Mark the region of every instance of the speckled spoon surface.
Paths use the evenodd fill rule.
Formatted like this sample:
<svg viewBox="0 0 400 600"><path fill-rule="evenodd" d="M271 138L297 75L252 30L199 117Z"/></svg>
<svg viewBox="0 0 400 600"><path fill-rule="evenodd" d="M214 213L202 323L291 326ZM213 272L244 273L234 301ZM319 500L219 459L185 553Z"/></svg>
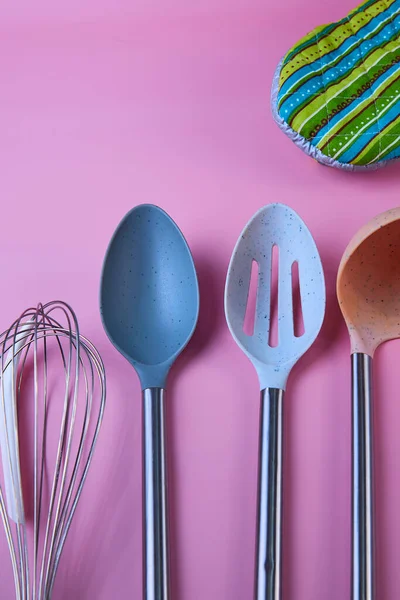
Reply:
<svg viewBox="0 0 400 600"><path fill-rule="evenodd" d="M254 600L281 600L281 588L282 480L283 422L283 400L287 379L292 368L313 343L321 328L325 312L325 285L322 265L315 242L305 224L291 208L278 203L266 206L256 213L243 230L235 247L228 270L225 292L225 313L229 328L236 342L253 364L258 374L261 392L258 490L256 568ZM279 249L278 272L278 342L276 346L270 345L272 268L272 258L274 245ZM245 333L245 321L253 263L257 263L258 271L254 329L251 335ZM295 336L293 288L293 266L298 262L301 303L304 325L304 333Z"/></svg>
<svg viewBox="0 0 400 600"><path fill-rule="evenodd" d="M110 340L135 368L141 381L143 400L144 561L144 600L170 600L168 568L168 517L167 508L165 438L165 391L167 376L172 365L190 339L196 327L199 309L199 289L194 263L188 246L180 230L171 218L160 208L153 205L139 205L127 214L116 229L106 253L101 280L100 307L104 327Z"/></svg>
<svg viewBox="0 0 400 600"><path fill-rule="evenodd" d="M337 294L340 306L349 331L351 346L352 375L352 600L375 600L374 577L373 441L372 360L375 350L383 342L400 337L400 208L395 208L379 215L362 228L353 238L346 249L340 264L337 279Z"/></svg>

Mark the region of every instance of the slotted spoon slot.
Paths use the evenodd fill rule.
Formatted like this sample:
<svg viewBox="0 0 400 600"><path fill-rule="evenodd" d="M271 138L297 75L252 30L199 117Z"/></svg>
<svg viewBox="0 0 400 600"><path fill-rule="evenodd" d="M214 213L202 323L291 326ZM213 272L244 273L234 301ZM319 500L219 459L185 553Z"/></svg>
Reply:
<svg viewBox="0 0 400 600"><path fill-rule="evenodd" d="M243 325L243 332L249 336L253 336L255 327L257 304L257 296L259 281L259 265L257 261L253 258L251 269L246 309Z"/></svg>
<svg viewBox="0 0 400 600"><path fill-rule="evenodd" d="M268 345L272 348L278 347L279 342L278 308L279 300L279 263L280 253L279 248L275 243L272 247L271 258L270 287L270 314L268 334Z"/></svg>
<svg viewBox="0 0 400 600"><path fill-rule="evenodd" d="M302 302L300 284L299 264L297 260L292 263L291 273L292 277L292 298L293 316L293 320L294 334L296 338L302 337L305 332Z"/></svg>

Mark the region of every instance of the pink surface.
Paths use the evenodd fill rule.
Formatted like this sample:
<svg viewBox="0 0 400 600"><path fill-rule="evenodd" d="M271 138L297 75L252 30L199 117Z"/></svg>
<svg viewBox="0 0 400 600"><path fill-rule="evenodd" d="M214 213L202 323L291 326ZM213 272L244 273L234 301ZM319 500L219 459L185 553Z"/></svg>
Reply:
<svg viewBox="0 0 400 600"><path fill-rule="evenodd" d="M348 336L335 298L335 275L343 250L358 228L376 214L399 203L400 171L396 164L376 173L348 174L321 167L296 148L273 123L269 108L269 90L276 64L291 44L318 24L340 18L356 4L348 0L333 2L282 0L268 5L260 0L208 0L197 5L179 0L112 0L8 2L0 7L0 59L1 269L3 290L0 325L3 330L27 305L59 297L71 303L79 315L82 331L97 344L105 359L108 376L108 405L95 460L62 560L54 595L55 600L141 599L141 550L140 389L134 370L113 350L101 328L97 301L100 268L108 240L123 214L138 202L159 203L178 222L192 247L199 274L202 304L199 326L192 343L171 375L169 390L169 434L173 600L247 600L252 597L258 420L258 388L256 374L227 331L223 311L224 279L232 248L244 224L259 207L273 200L289 203L305 220L317 240L326 272L328 298L326 322L317 342L292 373L287 392L286 429L284 569L284 600L335 600L349 598L350 554L350 373ZM398 557L400 550L400 407L397 401L399 342L392 342L379 349L376 356L377 555L377 600L395 600L400 588ZM0 542L1 598L13 599L11 572L3 535Z"/></svg>

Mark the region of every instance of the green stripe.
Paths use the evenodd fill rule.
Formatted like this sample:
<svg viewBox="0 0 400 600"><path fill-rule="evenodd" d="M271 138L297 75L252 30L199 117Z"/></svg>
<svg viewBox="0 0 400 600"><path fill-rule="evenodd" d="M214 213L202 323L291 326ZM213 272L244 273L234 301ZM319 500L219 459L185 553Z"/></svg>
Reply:
<svg viewBox="0 0 400 600"><path fill-rule="evenodd" d="M341 61L345 58L352 52L361 45L362 42L369 40L378 35L379 35L382 30L387 27L390 22L394 20L394 14L391 18L381 24L381 26L375 31L370 33L370 35L366 37L361 40L357 39L358 43L354 46L350 47L346 52L340 55L330 63L326 70L320 69L319 73L315 72L307 74L304 78L300 78L290 89L290 91L282 95L279 101L278 108L282 105L291 94L295 94L298 89L316 76L320 74L325 74L329 69L333 68ZM370 53L374 50L372 49L368 52Z"/></svg>
<svg viewBox="0 0 400 600"><path fill-rule="evenodd" d="M386 0L377 0L374 4L380 5L381 10L377 9L374 15L370 14L368 19L354 25L353 21L356 20L359 13L354 14L351 19L348 17L339 23L337 29L343 29L343 39L338 46L333 45L334 49L339 49L342 44L350 37L356 34L361 29L371 22L374 18L388 10L395 0L391 0L389 4ZM305 60L299 60L299 54L298 53L282 67L280 79L280 87L285 83L287 79L295 73L306 64L311 65L318 59L323 57L333 50L327 46L324 53L320 47L321 39L317 37L317 40L307 49L311 50L315 48L316 57L313 61ZM303 56L308 56L308 53L302 52ZM331 31L328 37L331 37L333 32ZM351 32L349 32L349 24L351 28ZM337 34L339 36L339 30Z"/></svg>
<svg viewBox="0 0 400 600"><path fill-rule="evenodd" d="M393 138L400 135L400 115L399 115L389 123L387 125L376 137L372 139L358 155L352 160L352 164L367 164L371 162L384 150L393 142Z"/></svg>
<svg viewBox="0 0 400 600"><path fill-rule="evenodd" d="M317 146L321 149L326 146L325 140L329 140L336 135L340 133L349 121L345 121L341 120L328 132L324 136L320 141ZM353 113L350 113L342 118L348 118L351 120L355 118L362 113L363 110L368 110L368 107L375 104L375 98L368 97L355 107ZM382 94L400 79L400 75L398 71L396 71L386 80L379 85L375 93L380 95Z"/></svg>
<svg viewBox="0 0 400 600"><path fill-rule="evenodd" d="M322 152L328 149L329 144L332 139L338 135L343 136L351 136L351 131L355 132L358 124L358 129L364 120L364 125L369 120L371 125L377 118L376 111L376 97L366 99L362 104L367 101L367 105L362 106L361 110L352 116L349 115L349 119L336 130L329 131L329 136L322 146L319 143L318 146ZM380 94L384 93L386 95L395 95L391 94L399 84L400 76L399 72L397 70L387 82L387 84L380 93ZM375 115L371 114L375 112Z"/></svg>

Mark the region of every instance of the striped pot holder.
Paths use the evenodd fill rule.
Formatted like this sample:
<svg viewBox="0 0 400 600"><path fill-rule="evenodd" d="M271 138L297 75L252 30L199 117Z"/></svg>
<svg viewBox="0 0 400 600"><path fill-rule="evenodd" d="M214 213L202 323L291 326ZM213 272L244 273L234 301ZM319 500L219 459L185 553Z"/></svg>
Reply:
<svg viewBox="0 0 400 600"><path fill-rule="evenodd" d="M349 170L374 169L400 157L400 0L367 0L338 23L318 27L291 48L279 65L274 78L272 93L272 108L274 117L281 129L304 151L323 164Z"/></svg>

